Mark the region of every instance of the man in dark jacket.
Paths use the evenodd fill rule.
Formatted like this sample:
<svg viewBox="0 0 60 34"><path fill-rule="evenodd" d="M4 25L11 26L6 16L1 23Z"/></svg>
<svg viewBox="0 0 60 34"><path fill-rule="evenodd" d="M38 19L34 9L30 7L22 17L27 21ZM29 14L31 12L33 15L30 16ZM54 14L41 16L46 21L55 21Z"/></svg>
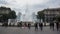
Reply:
<svg viewBox="0 0 60 34"><path fill-rule="evenodd" d="M28 23L28 27L30 30L31 25L32 24Z"/></svg>
<svg viewBox="0 0 60 34"><path fill-rule="evenodd" d="M39 26L42 32L43 27L43 23L39 23Z"/></svg>
<svg viewBox="0 0 60 34"><path fill-rule="evenodd" d="M56 26L58 32L59 29L59 23L57 21Z"/></svg>
<svg viewBox="0 0 60 34"><path fill-rule="evenodd" d="M34 26L35 26L35 30L38 30L38 23L35 23Z"/></svg>

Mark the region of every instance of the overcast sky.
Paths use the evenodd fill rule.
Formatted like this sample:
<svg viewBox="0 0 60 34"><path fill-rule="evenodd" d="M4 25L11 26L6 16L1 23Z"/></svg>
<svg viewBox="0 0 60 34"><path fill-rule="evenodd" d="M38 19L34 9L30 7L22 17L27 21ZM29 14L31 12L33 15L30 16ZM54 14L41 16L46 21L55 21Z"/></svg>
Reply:
<svg viewBox="0 0 60 34"><path fill-rule="evenodd" d="M15 10L18 15L18 12L22 12L20 13L25 14L27 13L25 11L27 6L28 4L28 10L27 15L28 13L30 17L32 13L35 12L35 14L38 10L39 11L43 9L50 8L56 8L60 7L60 0L0 0L0 6L4 6L9 7L14 10Z"/></svg>

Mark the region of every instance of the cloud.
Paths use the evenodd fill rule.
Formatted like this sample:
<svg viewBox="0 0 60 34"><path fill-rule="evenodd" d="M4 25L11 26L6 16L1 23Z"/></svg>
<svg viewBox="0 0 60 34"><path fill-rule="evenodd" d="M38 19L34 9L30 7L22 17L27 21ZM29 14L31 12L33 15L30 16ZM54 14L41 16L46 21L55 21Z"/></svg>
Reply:
<svg viewBox="0 0 60 34"><path fill-rule="evenodd" d="M7 2L3 0L0 0L0 4L6 4Z"/></svg>
<svg viewBox="0 0 60 34"><path fill-rule="evenodd" d="M23 5L27 4L31 5L36 4L40 4L50 1L48 0L43 1L45 0L10 0L6 2L9 2L7 3L14 4L18 4Z"/></svg>
<svg viewBox="0 0 60 34"><path fill-rule="evenodd" d="M26 14L26 18L27 16L26 21L27 19L30 20L32 19L32 16L31 16L33 12L37 13L39 11L43 9L50 8L55 8L60 7L60 0L0 0L0 7L1 5L4 6L9 7L13 10L15 10L18 15L18 12L21 12L22 14ZM28 8L28 11L26 13L26 9Z"/></svg>
<svg viewBox="0 0 60 34"><path fill-rule="evenodd" d="M41 8L39 9L50 7L48 8L55 7L59 7L60 5L60 0L0 0L0 5L7 6L7 7L11 7L13 9L18 9L16 10L21 9L25 10L23 9L25 9L27 4L28 4L29 8L31 7L31 9L37 9Z"/></svg>
<svg viewBox="0 0 60 34"><path fill-rule="evenodd" d="M26 8L26 5L28 4L28 6L30 6L30 7L34 5L41 4L48 2L49 0L46 0L44 1L44 0L1 0L0 2L2 1L2 3L0 5L4 6L9 7L13 9L19 10L18 9L24 10ZM23 11L24 14L24 11ZM3 4L2 4L3 3ZM21 11L22 12L22 11Z"/></svg>
<svg viewBox="0 0 60 34"><path fill-rule="evenodd" d="M4 1L1 0L3 4L6 2L6 5L11 5L12 6L17 8L25 6L26 4L31 5L42 4L48 2L50 0L44 0L46 1L42 0L2 0ZM18 7L16 7L16 6L17 6Z"/></svg>

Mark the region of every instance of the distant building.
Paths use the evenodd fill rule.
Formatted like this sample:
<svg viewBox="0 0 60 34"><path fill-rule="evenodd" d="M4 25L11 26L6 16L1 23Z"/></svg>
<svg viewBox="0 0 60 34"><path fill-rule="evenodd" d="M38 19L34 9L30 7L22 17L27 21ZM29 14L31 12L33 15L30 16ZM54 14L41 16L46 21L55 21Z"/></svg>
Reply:
<svg viewBox="0 0 60 34"><path fill-rule="evenodd" d="M45 18L45 22L52 22L54 17L57 17L55 16L60 15L60 8L55 8L53 9L45 9L43 10Z"/></svg>
<svg viewBox="0 0 60 34"><path fill-rule="evenodd" d="M8 19L8 25L17 25L17 20L15 19Z"/></svg>

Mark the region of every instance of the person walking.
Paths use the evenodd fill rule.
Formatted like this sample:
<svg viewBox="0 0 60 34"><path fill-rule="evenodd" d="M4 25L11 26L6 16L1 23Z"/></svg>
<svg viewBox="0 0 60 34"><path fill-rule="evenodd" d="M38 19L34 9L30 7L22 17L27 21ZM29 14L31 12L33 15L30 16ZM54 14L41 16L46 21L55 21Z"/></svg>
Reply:
<svg viewBox="0 0 60 34"><path fill-rule="evenodd" d="M38 30L38 23L35 23L34 27L35 25L35 30Z"/></svg>
<svg viewBox="0 0 60 34"><path fill-rule="evenodd" d="M57 21L56 26L58 32L59 29L59 23Z"/></svg>
<svg viewBox="0 0 60 34"><path fill-rule="evenodd" d="M22 27L22 23L20 23L20 27Z"/></svg>
<svg viewBox="0 0 60 34"><path fill-rule="evenodd" d="M30 30L31 25L32 24L28 23L28 27Z"/></svg>
<svg viewBox="0 0 60 34"><path fill-rule="evenodd" d="M54 32L54 23L52 23L52 26Z"/></svg>
<svg viewBox="0 0 60 34"><path fill-rule="evenodd" d="M52 21L50 24L50 29L53 29L54 32L54 23Z"/></svg>
<svg viewBox="0 0 60 34"><path fill-rule="evenodd" d="M42 32L43 29L43 23L39 23L39 26Z"/></svg>
<svg viewBox="0 0 60 34"><path fill-rule="evenodd" d="M24 26L25 25L24 27L27 27L27 23L25 22Z"/></svg>
<svg viewBox="0 0 60 34"><path fill-rule="evenodd" d="M52 23L50 23L50 30L52 27Z"/></svg>

